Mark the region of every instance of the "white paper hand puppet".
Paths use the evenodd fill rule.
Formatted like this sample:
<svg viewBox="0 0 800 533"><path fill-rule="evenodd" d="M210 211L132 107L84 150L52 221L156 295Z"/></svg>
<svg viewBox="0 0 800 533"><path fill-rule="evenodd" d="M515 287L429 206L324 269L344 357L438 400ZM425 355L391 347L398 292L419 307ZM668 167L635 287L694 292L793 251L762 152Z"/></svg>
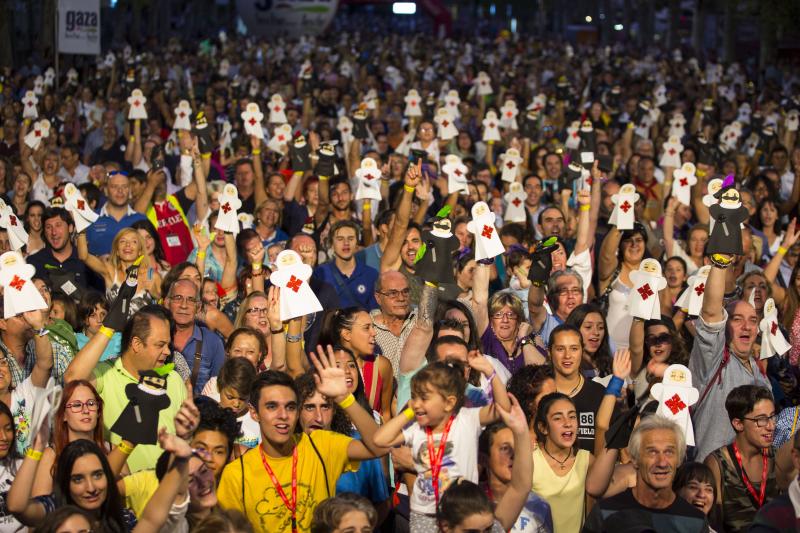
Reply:
<svg viewBox="0 0 800 533"><path fill-rule="evenodd" d="M631 184L624 184L620 189L618 194L612 195L612 200L614 207L609 218L609 224L614 225L620 230L629 230L633 228L635 216L634 211L634 205L639 199L639 195L636 191L635 186Z"/></svg>
<svg viewBox="0 0 800 533"><path fill-rule="evenodd" d="M292 138L292 128L290 124L286 123L278 126L274 129L273 134L267 144L268 149L280 154L283 155L285 147Z"/></svg>
<svg viewBox="0 0 800 533"><path fill-rule="evenodd" d="M800 113L795 109L788 112L785 121L786 129L791 132L795 132L798 131L798 127L800 124Z"/></svg>
<svg viewBox="0 0 800 533"><path fill-rule="evenodd" d="M454 90L450 90L445 97L445 107L450 111L452 118L460 118L460 111L459 106L461 102L460 97L458 91Z"/></svg>
<svg viewBox="0 0 800 533"><path fill-rule="evenodd" d="M685 433L687 446L694 446L695 442L693 428L689 410L689 407L697 402L699 398L699 391L692 386L691 372L685 365L673 364L666 368L662 382L654 384L651 390L651 394L659 403L657 414L665 417L677 423Z"/></svg>
<svg viewBox="0 0 800 533"><path fill-rule="evenodd" d="M580 147L581 138L579 133L581 124L579 121L573 121L567 129L567 135L565 143L565 147L570 150L576 150Z"/></svg>
<svg viewBox="0 0 800 533"><path fill-rule="evenodd" d="M40 75L35 78L34 83L34 90L33 88L34 93L38 96L40 96L44 94L44 80L43 76Z"/></svg>
<svg viewBox="0 0 800 533"><path fill-rule="evenodd" d="M502 180L508 182L514 182L519 173L521 162L522 164L523 159L520 155L519 150L514 148L510 148L501 156Z"/></svg>
<svg viewBox="0 0 800 533"><path fill-rule="evenodd" d="M453 117L450 111L446 106L438 109L434 120L438 127L438 137L442 140L448 141L458 136L459 133L454 123Z"/></svg>
<svg viewBox="0 0 800 533"><path fill-rule="evenodd" d="M477 94L481 96L489 95L493 93L493 90L491 84L491 79L485 71L480 71L477 76L474 83L477 91Z"/></svg>
<svg viewBox="0 0 800 533"><path fill-rule="evenodd" d="M248 213L239 213L237 217L242 229L250 229L254 228L254 223L255 223L253 215Z"/></svg>
<svg viewBox="0 0 800 533"><path fill-rule="evenodd" d="M702 203L708 208L719 203L721 201L714 196L719 192L723 184L723 180L718 178L712 178L707 185L707 193L702 198ZM713 230L715 222L714 217L709 217L709 233Z"/></svg>
<svg viewBox="0 0 800 533"><path fill-rule="evenodd" d="M246 135L250 135L255 136L260 139L264 138L263 128L261 124L263 119L263 115L257 103L249 102L244 112L241 113L241 117L243 121Z"/></svg>
<svg viewBox="0 0 800 533"><path fill-rule="evenodd" d="M669 126L668 137L676 137L681 140L685 135L685 127L686 121L684 116L680 113L675 113L669 122L670 128Z"/></svg>
<svg viewBox="0 0 800 533"><path fill-rule="evenodd" d="M362 160L360 168L355 171L356 176L358 179L358 184L355 196L356 200L367 199L380 201L382 198L380 190L380 179L382 174L374 159L367 157Z"/></svg>
<svg viewBox="0 0 800 533"><path fill-rule="evenodd" d="M483 126L483 135L482 139L484 142L493 141L500 141L501 139L499 128L499 121L496 113L493 109L486 112L485 117L482 122Z"/></svg>
<svg viewBox="0 0 800 533"><path fill-rule="evenodd" d="M404 99L406 106L403 114L407 117L418 117L422 116L421 102L422 100L416 89L410 89Z"/></svg>
<svg viewBox="0 0 800 533"><path fill-rule="evenodd" d="M270 275L270 282L280 289L280 320L285 321L317 312L323 311L323 307L307 282L313 272L310 266L303 263L299 254L292 250L284 250L279 253L276 259L277 270Z"/></svg>
<svg viewBox="0 0 800 533"><path fill-rule="evenodd" d="M27 91L22 99L23 107L23 119L36 119L38 116L37 103L38 105L38 98L33 91Z"/></svg>
<svg viewBox="0 0 800 533"><path fill-rule="evenodd" d="M338 121L337 125L337 129L339 130L343 144L346 145L353 140L352 130L353 126L352 122L349 117L345 116L341 116Z"/></svg>
<svg viewBox="0 0 800 533"><path fill-rule="evenodd" d="M442 171L447 175L448 181L448 195L457 192L464 194L468 194L468 184L467 179L468 169L457 155L450 154L445 157L445 163L442 167Z"/></svg>
<svg viewBox="0 0 800 533"><path fill-rule="evenodd" d="M5 228L9 236L9 241L13 250L18 251L28 243L28 235L21 220L14 214L12 207L8 205L0 198L0 227Z"/></svg>
<svg viewBox="0 0 800 533"><path fill-rule="evenodd" d="M64 206L70 213L73 217L76 231L79 233L83 231L96 221L99 216L90 208L89 204L75 185L71 183L67 183L64 188Z"/></svg>
<svg viewBox="0 0 800 533"><path fill-rule="evenodd" d="M677 198L679 202L690 207L691 195L691 187L697 183L697 179L695 175L696 169L694 164L687 162L673 172L672 195Z"/></svg>
<svg viewBox="0 0 800 533"><path fill-rule="evenodd" d="M687 283L687 287L679 297L675 304L680 308L687 310L688 315L693 316L699 316L702 306L707 278L711 267L710 265L704 265L688 278Z"/></svg>
<svg viewBox="0 0 800 533"><path fill-rule="evenodd" d="M495 226L496 215L490 209L486 202L480 201L474 204L471 210L472 219L467 225L467 229L476 236L474 237L475 249L475 260L490 259L505 252L505 249L502 243Z"/></svg>
<svg viewBox="0 0 800 533"><path fill-rule="evenodd" d="M778 316L778 311L772 298L769 298L765 303L763 308L764 318L760 321L759 328L761 332L761 346L760 359L765 359L776 355L782 355L790 350L791 346L786 340L780 328Z"/></svg>
<svg viewBox="0 0 800 533"><path fill-rule="evenodd" d="M35 266L27 264L21 254L15 251L10 251L0 255L0 284L3 288L4 302L4 318L8 319L24 312L49 308L31 279L35 273Z"/></svg>
<svg viewBox="0 0 800 533"><path fill-rule="evenodd" d="M34 123L31 130L26 135L24 139L25 144L33 150L36 151L44 138L49 137L50 123L48 119L43 119Z"/></svg>
<svg viewBox="0 0 800 533"><path fill-rule="evenodd" d="M221 131L219 143L221 151L224 151L232 147L232 126L230 122L226 119L222 124L222 131Z"/></svg>
<svg viewBox="0 0 800 533"><path fill-rule="evenodd" d="M501 126L507 129L517 130L518 128L516 118L519 112L515 100L507 100L500 109L501 117Z"/></svg>
<svg viewBox="0 0 800 533"><path fill-rule="evenodd" d="M514 182L509 185L509 192L504 195L504 199L506 204L506 209L504 215L504 222L510 223L521 222L525 222L527 217L526 209L524 203L527 196L523 189L522 184L518 182Z"/></svg>
<svg viewBox="0 0 800 533"><path fill-rule="evenodd" d="M269 123L282 124L287 123L287 118L285 112L286 105L281 94L277 93L272 95L269 104Z"/></svg>
<svg viewBox="0 0 800 533"><path fill-rule="evenodd" d="M137 88L132 90L131 95L128 97L127 101L129 105L128 120L140 119L147 119L148 117L145 105L147 100L140 89Z"/></svg>
<svg viewBox="0 0 800 533"><path fill-rule="evenodd" d="M684 148L680 140L680 137L674 136L668 139L663 145L663 152L658 165L663 168L669 167L676 168L681 167L681 160L680 155Z"/></svg>
<svg viewBox="0 0 800 533"><path fill-rule="evenodd" d="M190 118L192 114L192 110L188 101L186 100L181 100L178 105L174 110L175 118L173 125L173 130L180 130L191 131L191 125Z"/></svg>
<svg viewBox="0 0 800 533"><path fill-rule="evenodd" d="M50 87L54 87L55 73L53 67L48 67L44 74L44 85Z"/></svg>
<svg viewBox="0 0 800 533"><path fill-rule="evenodd" d="M632 271L629 276L633 284L628 296L628 311L631 316L645 320L660 319L660 306L659 291L667 286L667 280L663 277L660 263L656 259L649 258L642 261L638 270Z"/></svg>
<svg viewBox="0 0 800 533"><path fill-rule="evenodd" d="M219 204L220 204L218 217L215 224L215 229L221 230L229 233L238 234L240 228L237 211L241 208L242 204L235 185L228 183L224 187L222 192L219 197Z"/></svg>

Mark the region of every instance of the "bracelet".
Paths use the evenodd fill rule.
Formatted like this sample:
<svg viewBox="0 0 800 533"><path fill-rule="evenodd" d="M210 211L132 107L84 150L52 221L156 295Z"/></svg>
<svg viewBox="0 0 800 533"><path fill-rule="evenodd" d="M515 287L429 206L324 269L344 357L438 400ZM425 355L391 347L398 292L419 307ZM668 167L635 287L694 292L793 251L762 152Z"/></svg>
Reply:
<svg viewBox="0 0 800 533"><path fill-rule="evenodd" d="M406 192L413 193L415 192L415 187L409 186L405 184L404 185L404 189Z"/></svg>
<svg viewBox="0 0 800 533"><path fill-rule="evenodd" d="M300 334L295 335L287 334L286 337L286 341L289 343L297 343L301 341L303 336Z"/></svg>
<svg viewBox="0 0 800 533"><path fill-rule="evenodd" d="M201 158L206 160L210 159L212 154L210 152L208 153L203 153L201 154Z"/></svg>
<svg viewBox="0 0 800 533"><path fill-rule="evenodd" d="M362 210L371 210L371 201L366 201L363 203Z"/></svg>
<svg viewBox="0 0 800 533"><path fill-rule="evenodd" d="M789 251L783 246L779 246L777 253L781 255L787 255L785 254Z"/></svg>
<svg viewBox="0 0 800 533"><path fill-rule="evenodd" d="M318 177L319 181L328 181L329 179L329 177L327 176L319 175Z"/></svg>
<svg viewBox="0 0 800 533"><path fill-rule="evenodd" d="M624 384L624 380L616 376L612 376L610 381L605 390L605 395L613 395L617 397L621 397L621 391Z"/></svg>
<svg viewBox="0 0 800 533"><path fill-rule="evenodd" d="M34 460L35 461L40 461L43 455L43 452L30 448L25 452L25 456L30 458Z"/></svg>
<svg viewBox="0 0 800 533"><path fill-rule="evenodd" d="M435 289L438 288L438 284L433 283L428 281L424 281L424 283L425 285Z"/></svg>
<svg viewBox="0 0 800 533"><path fill-rule="evenodd" d="M354 395L351 392L345 399L338 403L339 407L343 409L346 409L355 403L356 400Z"/></svg>
<svg viewBox="0 0 800 533"><path fill-rule="evenodd" d="M101 326L99 329L99 333L100 333L110 339L111 339L114 333L114 330L105 326Z"/></svg>
<svg viewBox="0 0 800 533"><path fill-rule="evenodd" d="M589 204L584 204L579 207L580 211L588 211L591 209L591 205Z"/></svg>
<svg viewBox="0 0 800 533"><path fill-rule="evenodd" d="M122 441L118 444L117 448L125 455L131 455L131 454L134 450L134 446L132 446L127 444L123 441Z"/></svg>
<svg viewBox="0 0 800 533"><path fill-rule="evenodd" d="M253 149L252 151L252 155L259 155L261 154L261 150L259 149Z"/></svg>
<svg viewBox="0 0 800 533"><path fill-rule="evenodd" d="M283 327L277 328L279 329L273 330L274 329L270 328L270 333L274 335L285 333Z"/></svg>
<svg viewBox="0 0 800 533"><path fill-rule="evenodd" d="M487 378L488 383L490 384L497 375L496 370L493 370L492 374L489 376Z"/></svg>
<svg viewBox="0 0 800 533"><path fill-rule="evenodd" d="M665 213L665 218L670 218L674 217L674 213L668 212Z"/></svg>
<svg viewBox="0 0 800 533"><path fill-rule="evenodd" d="M251 265L253 273L260 273L262 269L263 265L263 263L252 263Z"/></svg>
<svg viewBox="0 0 800 533"><path fill-rule="evenodd" d="M36 332L36 333L38 337L42 337L46 336L49 332L49 331L46 327L42 327L41 329Z"/></svg>
<svg viewBox="0 0 800 533"><path fill-rule="evenodd" d="M410 407L408 407L402 412L405 417L406 417L408 421L410 421L414 420L415 416L414 410Z"/></svg>
<svg viewBox="0 0 800 533"><path fill-rule="evenodd" d="M204 251L198 251L196 255L197 259L204 259L206 256L206 252Z"/></svg>

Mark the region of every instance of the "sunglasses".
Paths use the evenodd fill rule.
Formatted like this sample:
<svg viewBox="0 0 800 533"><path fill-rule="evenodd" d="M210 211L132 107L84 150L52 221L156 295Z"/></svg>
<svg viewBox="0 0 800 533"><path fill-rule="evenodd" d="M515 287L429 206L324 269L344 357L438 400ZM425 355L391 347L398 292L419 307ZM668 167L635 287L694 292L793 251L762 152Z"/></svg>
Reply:
<svg viewBox="0 0 800 533"><path fill-rule="evenodd" d="M647 345L651 346L655 346L663 344L672 344L672 335L669 333L663 333L659 335L649 335L645 338Z"/></svg>

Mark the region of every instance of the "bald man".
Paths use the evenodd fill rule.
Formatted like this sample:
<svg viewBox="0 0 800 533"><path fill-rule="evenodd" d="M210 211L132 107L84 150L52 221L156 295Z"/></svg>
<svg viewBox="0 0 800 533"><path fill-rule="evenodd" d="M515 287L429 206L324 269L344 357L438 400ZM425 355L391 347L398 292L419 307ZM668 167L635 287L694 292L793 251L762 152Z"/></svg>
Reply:
<svg viewBox="0 0 800 533"><path fill-rule="evenodd" d="M376 340L381 349L382 354L390 361L395 375L399 372L399 361L402 348L416 321L416 310L411 310L411 298L409 285L406 276L394 270L381 273L375 285L375 297L380 307L370 313L377 333Z"/></svg>

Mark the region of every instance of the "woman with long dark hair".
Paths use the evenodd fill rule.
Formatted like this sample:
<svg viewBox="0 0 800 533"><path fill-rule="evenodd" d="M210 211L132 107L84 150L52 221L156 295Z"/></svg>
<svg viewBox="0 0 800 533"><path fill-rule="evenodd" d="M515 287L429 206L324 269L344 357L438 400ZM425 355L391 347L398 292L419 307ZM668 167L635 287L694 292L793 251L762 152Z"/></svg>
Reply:
<svg viewBox="0 0 800 533"><path fill-rule="evenodd" d="M589 379L596 377L604 377L611 374L613 356L609 342L608 329L605 317L600 309L593 304L582 304L575 308L567 318L565 323L575 326L581 333L583 340L583 355L581 363L582 373Z"/></svg>
<svg viewBox="0 0 800 533"><path fill-rule="evenodd" d="M43 233L43 222L42 218L45 208L44 202L39 201L32 201L28 204L23 216L24 228L28 234L28 241L25 250L28 256L44 248L45 244Z"/></svg>
<svg viewBox="0 0 800 533"><path fill-rule="evenodd" d="M0 401L0 486L4 491L11 485L16 476L21 463L22 459L15 442L16 428L13 416L8 406ZM11 516L5 501L0 504L0 517L3 521L3 532L17 531L24 526L16 518Z"/></svg>
<svg viewBox="0 0 800 533"><path fill-rule="evenodd" d="M638 318L634 319L630 332L630 344L632 372L635 396L639 398L648 393L653 384L662 380L665 368L672 364L688 365L689 351L671 318L662 315L661 319L644 321Z"/></svg>

